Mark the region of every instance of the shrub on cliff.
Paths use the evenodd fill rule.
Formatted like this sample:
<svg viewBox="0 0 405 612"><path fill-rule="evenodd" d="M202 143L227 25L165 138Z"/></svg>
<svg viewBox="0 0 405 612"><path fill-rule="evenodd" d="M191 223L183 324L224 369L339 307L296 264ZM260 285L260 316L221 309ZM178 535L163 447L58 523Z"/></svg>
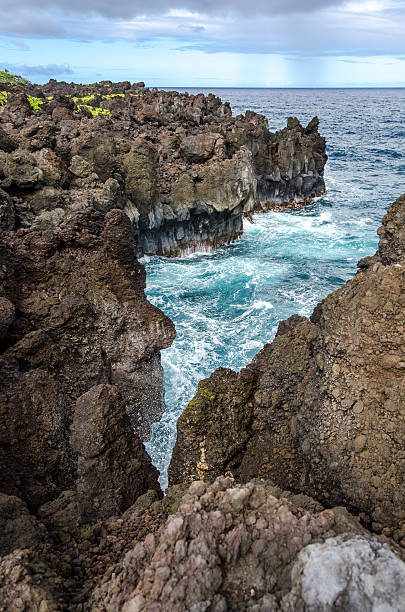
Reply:
<svg viewBox="0 0 405 612"><path fill-rule="evenodd" d="M28 84L29 82L28 80L19 75L12 74L6 69L2 70L0 70L0 83L17 84Z"/></svg>

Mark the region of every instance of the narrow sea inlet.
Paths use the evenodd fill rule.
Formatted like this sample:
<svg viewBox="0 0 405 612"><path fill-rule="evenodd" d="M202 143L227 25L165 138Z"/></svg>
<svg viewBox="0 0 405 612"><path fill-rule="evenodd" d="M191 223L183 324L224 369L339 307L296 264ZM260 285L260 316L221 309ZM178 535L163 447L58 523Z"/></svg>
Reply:
<svg viewBox="0 0 405 612"><path fill-rule="evenodd" d="M160 423L155 424L147 449L161 473L161 485L167 486L167 470L176 435L176 420L196 391L198 381L208 376L219 366L238 370L247 365L264 344L272 340L279 322L293 314L310 315L316 304L355 274L358 259L374 253L378 242L376 231L389 204L405 190L405 159L403 118L405 111L405 89L315 90L218 89L210 91L231 102L234 115L250 109L266 115L271 131L285 127L288 116L297 116L304 125L316 114L320 117L320 133L326 137L329 157L325 175L327 190L325 195L298 211L255 215L253 224L245 220L243 238L210 254L197 254L181 259L146 257L142 260L147 270L147 298L172 319L178 333L172 347L161 352L164 371L166 411Z"/></svg>

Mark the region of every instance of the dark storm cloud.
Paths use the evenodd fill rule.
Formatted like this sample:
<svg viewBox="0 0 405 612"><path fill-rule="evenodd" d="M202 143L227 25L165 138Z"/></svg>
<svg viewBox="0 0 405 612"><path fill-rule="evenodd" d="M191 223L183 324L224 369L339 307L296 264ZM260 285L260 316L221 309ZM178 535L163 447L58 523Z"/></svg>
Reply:
<svg viewBox="0 0 405 612"><path fill-rule="evenodd" d="M39 5L37 0L19 0L17 5L15 0L2 0L2 11L5 17L22 13L35 15L39 12L63 15L99 16L111 19L129 19L141 16L166 14L170 10L183 10L206 15L253 15L257 14L266 15L312 12L329 7L343 5L345 0L249 0L200 0L159 0L121 0L117 1L103 0L42 0Z"/></svg>

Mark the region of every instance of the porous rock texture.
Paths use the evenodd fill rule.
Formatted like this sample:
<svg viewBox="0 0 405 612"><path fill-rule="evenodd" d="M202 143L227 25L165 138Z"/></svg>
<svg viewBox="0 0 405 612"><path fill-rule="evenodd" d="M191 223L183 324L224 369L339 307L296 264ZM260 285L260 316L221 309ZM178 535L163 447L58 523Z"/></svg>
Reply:
<svg viewBox="0 0 405 612"><path fill-rule="evenodd" d="M0 324L1 340L0 375L2 383L0 390L0 491L20 497L34 508L57 497L65 490L72 489L81 493L91 516L108 516L118 514L134 503L137 496L152 488L158 489L157 472L152 466L140 438L148 433L151 423L161 417L162 408L163 379L159 349L169 346L174 337L174 325L156 308L148 303L144 294L145 272L134 256L134 240L129 218L120 210L111 210L106 214L91 208L69 214L57 229L44 230L35 225L15 231L2 232L0 236Z"/></svg>
<svg viewBox="0 0 405 612"><path fill-rule="evenodd" d="M178 486L169 489L167 497L159 502L150 490L119 518L89 522L80 521L80 502L76 493L67 491L56 500L46 503L34 517L20 499L0 494L0 612L47 612L155 611L167 609L180 612L200 610L307 611L369 611L377 609L403 610L405 565L402 560L403 551L384 538L372 536L343 507L326 510L312 498L283 491L264 479L238 486L231 478L220 477L211 485L197 481L181 492Z"/></svg>
<svg viewBox="0 0 405 612"><path fill-rule="evenodd" d="M361 536L351 537L346 534L333 538L327 539L324 543L312 544L301 551L291 571L292 590L283 601L283 609L292 612L302 612L306 610L321 610L325 611L346 610L353 612L364 612L376 610L385 610L400 612L405 602L404 564L385 546L375 538Z"/></svg>
<svg viewBox="0 0 405 612"><path fill-rule="evenodd" d="M197 394L178 421L178 436L169 472L169 482L175 483L200 479L212 481L219 475L229 472L239 481L248 481L254 477L267 477L285 489L308 494L328 506L343 505L356 512L378 532L383 530L405 544L405 233L405 196L401 196L390 208L379 231L380 245L376 254L360 261L357 275L316 307L310 319L294 316L280 324L274 342L266 345L249 366L238 373L220 368L207 380L200 382Z"/></svg>
<svg viewBox="0 0 405 612"><path fill-rule="evenodd" d="M359 524L338 509L312 512L271 495L266 483L235 484L231 478L220 477L211 486L195 481L183 498L177 512L171 515L157 534L148 536L127 553L110 578L95 590L86 608L94 612L112 612L119 609L125 612L156 612L169 609L174 612L192 611L224 612L228 610L257 612L302 611L325 612L335 610L353 611L390 610L400 612L405 601L405 564L381 541L364 534Z"/></svg>
<svg viewBox="0 0 405 612"><path fill-rule="evenodd" d="M1 84L6 101L0 108L0 187L10 195L0 195L0 227L26 227L32 224L42 229L57 228L71 212L93 208L104 213L113 208L123 208L131 219L137 255L152 254L175 256L197 250L214 248L241 236L243 216L257 211L302 205L324 191L325 140L319 134L317 117L304 129L296 118L290 118L286 128L276 133L270 133L265 117L250 111L232 118L230 106L213 95L192 95L146 89L141 84L103 82L87 86L52 82L42 86Z"/></svg>

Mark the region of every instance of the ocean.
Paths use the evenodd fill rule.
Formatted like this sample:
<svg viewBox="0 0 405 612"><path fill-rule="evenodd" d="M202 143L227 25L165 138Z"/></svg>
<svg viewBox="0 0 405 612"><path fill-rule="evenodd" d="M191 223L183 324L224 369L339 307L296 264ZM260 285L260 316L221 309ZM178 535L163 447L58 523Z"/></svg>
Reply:
<svg viewBox="0 0 405 612"><path fill-rule="evenodd" d="M177 419L195 393L199 381L207 377L220 366L239 370L248 364L264 344L273 340L279 322L295 313L308 316L318 302L353 276L359 259L375 252L378 242L376 231L389 205L405 191L405 89L215 89L203 90L190 88L188 93L211 92L230 102L235 116L249 109L266 115L271 131L283 128L289 116L297 116L304 126L317 114L320 120L319 132L327 139L326 194L300 210L280 213L270 212L254 216L254 224L244 221L244 234L241 239L210 254L195 254L186 258L171 259L155 256L141 259L147 271L147 298L172 319L178 332L172 347L161 352L165 378L165 412L161 421L155 425L147 449L161 474L160 481L163 488L167 487L167 470L175 441Z"/></svg>

